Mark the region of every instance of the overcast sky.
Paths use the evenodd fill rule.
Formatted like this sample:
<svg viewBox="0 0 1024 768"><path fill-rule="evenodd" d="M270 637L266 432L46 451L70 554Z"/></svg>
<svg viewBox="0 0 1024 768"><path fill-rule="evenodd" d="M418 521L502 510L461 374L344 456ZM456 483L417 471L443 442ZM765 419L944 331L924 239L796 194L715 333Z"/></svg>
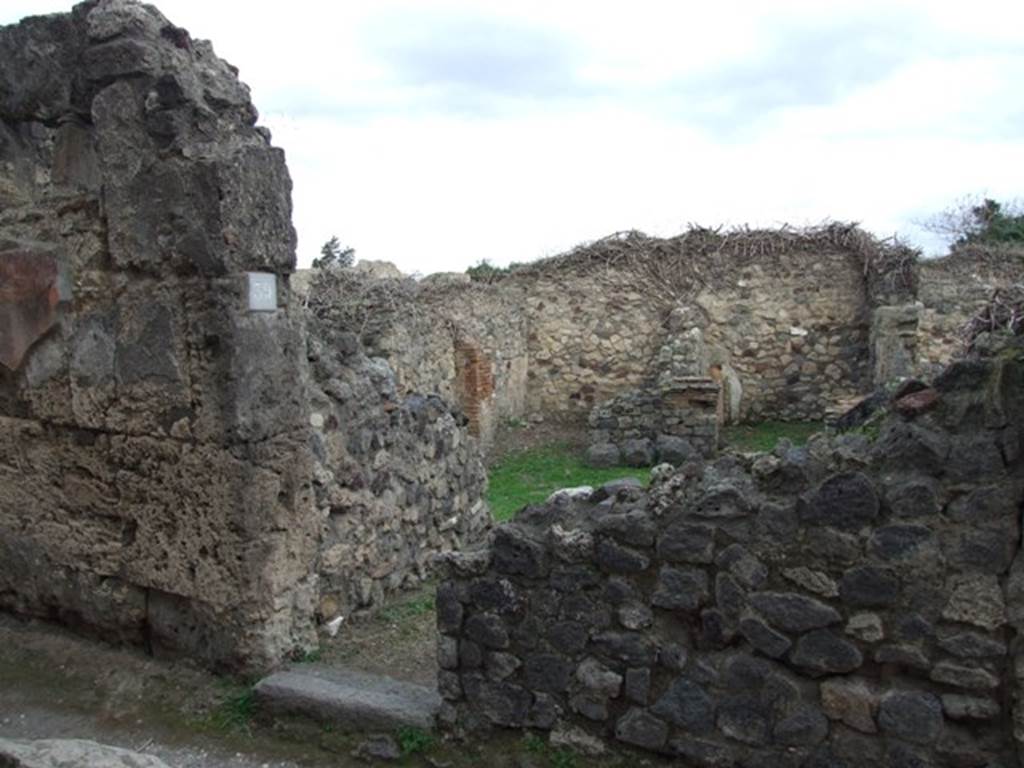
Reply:
<svg viewBox="0 0 1024 768"><path fill-rule="evenodd" d="M370 0L293 0L283 3L224 0L164 0L157 5L172 22L214 42L217 53L237 66L277 144L286 150L292 177L300 264L308 264L332 233L366 259L388 259L407 272L458 271L485 258L497 264L533 260L618 230L634 228L658 235L676 234L688 223L740 225L808 224L826 219L855 220L880 236L897 232L933 252L938 245L913 224L970 192L1008 199L1024 197L1024 1L944 2L782 0L739 2L524 0L457 2ZM1 0L0 23L71 7L55 0Z"/></svg>

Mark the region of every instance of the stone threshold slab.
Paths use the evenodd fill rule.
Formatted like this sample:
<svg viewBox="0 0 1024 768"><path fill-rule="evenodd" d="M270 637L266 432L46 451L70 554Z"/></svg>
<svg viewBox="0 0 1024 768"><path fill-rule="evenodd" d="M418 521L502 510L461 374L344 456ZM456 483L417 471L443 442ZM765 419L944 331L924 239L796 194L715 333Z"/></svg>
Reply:
<svg viewBox="0 0 1024 768"><path fill-rule="evenodd" d="M304 666L274 673L258 682L254 689L260 710L274 714L303 716L345 731L392 731L402 727L432 729L442 700L435 689L361 672L317 665Z"/></svg>

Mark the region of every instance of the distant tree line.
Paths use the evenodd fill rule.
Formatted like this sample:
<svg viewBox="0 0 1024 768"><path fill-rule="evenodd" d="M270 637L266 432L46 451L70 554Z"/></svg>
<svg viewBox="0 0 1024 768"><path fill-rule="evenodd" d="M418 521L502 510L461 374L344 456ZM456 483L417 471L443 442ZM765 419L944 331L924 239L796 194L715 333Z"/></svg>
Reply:
<svg viewBox="0 0 1024 768"><path fill-rule="evenodd" d="M945 237L953 246L974 245L1024 245L1024 205L1019 201L1000 202L990 198L967 197L923 223L925 229Z"/></svg>
<svg viewBox="0 0 1024 768"><path fill-rule="evenodd" d="M339 240L336 236L332 236L321 248L321 256L312 260L312 268L317 269L323 269L335 267L351 267L355 260L355 249L351 247L342 247Z"/></svg>

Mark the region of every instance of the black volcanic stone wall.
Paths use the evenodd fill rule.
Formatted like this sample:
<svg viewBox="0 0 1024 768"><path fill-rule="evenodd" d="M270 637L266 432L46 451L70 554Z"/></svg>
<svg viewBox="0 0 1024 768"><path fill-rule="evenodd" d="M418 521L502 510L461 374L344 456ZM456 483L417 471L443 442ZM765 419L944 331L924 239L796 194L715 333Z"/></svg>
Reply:
<svg viewBox="0 0 1024 768"><path fill-rule="evenodd" d="M817 437L801 449L782 443L770 454L691 462L654 478L649 489L614 482L582 500L570 497L522 511L513 523L497 528L487 549L445 557L447 576L438 589L440 688L446 702L441 718L453 730L475 731L496 726L553 730L564 743L611 741L681 758L697 766L1016 766L1014 724L1020 687L1018 634L1024 620L1024 559L1018 554L1024 480L1024 350L1019 345L994 358L957 363L934 382L937 398L932 409L889 417L878 436Z"/></svg>

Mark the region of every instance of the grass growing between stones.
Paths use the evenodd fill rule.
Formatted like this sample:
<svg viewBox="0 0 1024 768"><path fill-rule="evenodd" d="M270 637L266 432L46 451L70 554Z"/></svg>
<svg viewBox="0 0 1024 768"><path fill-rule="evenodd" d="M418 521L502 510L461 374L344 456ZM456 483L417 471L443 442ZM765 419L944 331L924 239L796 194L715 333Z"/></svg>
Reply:
<svg viewBox="0 0 1024 768"><path fill-rule="evenodd" d="M251 686L238 684L230 680L223 679L219 682L224 692L220 701L199 724L215 731L226 732L248 732L256 711L255 695Z"/></svg>
<svg viewBox="0 0 1024 768"><path fill-rule="evenodd" d="M495 518L499 521L509 520L525 505L543 502L553 491L563 488L587 485L597 487L608 481L628 476L637 478L646 484L649 478L649 468L622 467L618 468L593 468L586 465L581 454L566 444L553 444L508 455L490 470L488 500Z"/></svg>
<svg viewBox="0 0 1024 768"><path fill-rule="evenodd" d="M418 596L401 602L389 604L380 611L379 616L380 620L393 624L404 624L427 614L432 614L435 609L435 601L432 594Z"/></svg>
<svg viewBox="0 0 1024 768"><path fill-rule="evenodd" d="M823 430L825 426L820 422L789 422L768 421L755 424L748 424L725 427L722 431L723 445L744 452L771 451L779 440L785 438L797 446L805 444L812 435Z"/></svg>

